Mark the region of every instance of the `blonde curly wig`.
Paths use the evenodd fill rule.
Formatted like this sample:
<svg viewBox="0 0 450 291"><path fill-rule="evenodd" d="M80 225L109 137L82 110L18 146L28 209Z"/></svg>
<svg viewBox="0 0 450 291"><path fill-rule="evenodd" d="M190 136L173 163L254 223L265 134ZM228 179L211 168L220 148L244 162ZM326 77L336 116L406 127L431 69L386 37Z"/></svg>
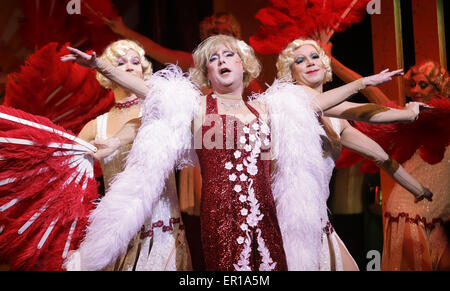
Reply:
<svg viewBox="0 0 450 291"><path fill-rule="evenodd" d="M430 60L427 60L415 65L405 74L404 79L408 82L410 82L414 75L424 74L423 75L434 88L436 92L440 95L444 97L450 97L450 76L447 70L442 66L440 64Z"/></svg>
<svg viewBox="0 0 450 291"><path fill-rule="evenodd" d="M253 49L243 41L237 39L233 37L225 35L215 35L217 36L212 36L203 41L194 51L193 55L195 67L190 69L191 80L200 87L206 87L211 88L207 76L207 64L212 55L216 53L219 46L223 44L239 55L242 61L244 70L244 74L243 78L244 88L247 87L252 80L258 77L261 71L261 65L258 60Z"/></svg>
<svg viewBox="0 0 450 291"><path fill-rule="evenodd" d="M331 60L326 54L325 52L317 42L311 39L297 39L292 42L280 53L276 64L277 70L277 77L286 81L294 81L292 77L291 68L295 61L295 56L294 52L300 47L306 45L312 45L317 51L326 71L325 75L324 84L332 80Z"/></svg>
<svg viewBox="0 0 450 291"><path fill-rule="evenodd" d="M118 66L118 60L123 56L127 54L130 49L135 51L140 57L140 62L142 67L143 75L144 80L148 80L153 72L152 66L150 62L146 59L144 50L141 45L134 41L124 39L112 43L105 49L103 53L99 58L103 60L107 61L114 66ZM97 72L96 77L100 85L108 89L115 89L116 85L107 78L101 74Z"/></svg>

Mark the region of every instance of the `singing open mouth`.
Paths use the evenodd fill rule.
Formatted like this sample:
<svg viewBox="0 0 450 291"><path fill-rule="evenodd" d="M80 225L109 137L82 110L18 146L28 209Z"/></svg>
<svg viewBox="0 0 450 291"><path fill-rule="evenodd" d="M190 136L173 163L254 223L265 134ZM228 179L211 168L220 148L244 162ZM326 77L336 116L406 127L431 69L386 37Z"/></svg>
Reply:
<svg viewBox="0 0 450 291"><path fill-rule="evenodd" d="M224 75L224 74L232 72L231 71L231 70L227 68L223 68L219 70L220 75Z"/></svg>

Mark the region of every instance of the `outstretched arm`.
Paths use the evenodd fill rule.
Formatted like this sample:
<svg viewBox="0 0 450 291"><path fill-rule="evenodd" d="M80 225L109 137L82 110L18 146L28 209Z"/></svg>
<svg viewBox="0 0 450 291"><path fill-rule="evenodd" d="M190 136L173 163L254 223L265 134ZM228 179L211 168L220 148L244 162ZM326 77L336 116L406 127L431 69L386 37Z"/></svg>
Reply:
<svg viewBox="0 0 450 291"><path fill-rule="evenodd" d="M329 55L331 59L331 66L333 73L339 77L343 82L348 83L359 79L363 77L345 66L341 63L335 58L333 56ZM368 87L360 92L371 102L379 104L384 104L390 101L388 97L377 87Z"/></svg>
<svg viewBox="0 0 450 291"><path fill-rule="evenodd" d="M324 112L325 116L340 118L351 120L382 124L382 123L399 122L408 122L416 120L421 108L425 107L423 103L412 102L407 104L404 109L396 109L382 106L376 104L385 104L391 100L379 89L376 87L368 87L360 92L369 99L372 103L366 104L360 104L348 102L345 102ZM332 56L332 43L328 41L327 34L321 34L318 41L331 60L331 66L333 73L337 75L340 79L347 83L349 83L362 78L362 76L345 66Z"/></svg>
<svg viewBox="0 0 450 291"><path fill-rule="evenodd" d="M397 109L379 105L372 103L354 103L346 101L324 112L325 116L345 119L350 120L380 124L396 122L410 122L416 120L422 108L428 107L424 103L414 102L407 103L404 109Z"/></svg>
<svg viewBox="0 0 450 291"><path fill-rule="evenodd" d="M432 193L418 182L400 165L394 160L390 158L388 154L374 141L350 125L347 121L343 121L344 125L341 135L342 144L349 149L362 155L376 163L376 164L393 178L399 184L413 194L417 202L425 198L431 201Z"/></svg>
<svg viewBox="0 0 450 291"><path fill-rule="evenodd" d="M323 32L316 36L318 42L324 50L326 54L330 57L331 61L331 68L334 74L338 76L340 79L346 83L350 83L363 77L362 76L344 65L332 56L332 44L329 40L329 34ZM388 97L377 87L368 87L360 92L371 102L378 104L385 104L390 101Z"/></svg>
<svg viewBox="0 0 450 291"><path fill-rule="evenodd" d="M189 67L193 67L193 59L192 54L187 52L176 50L169 49L162 46L158 44L149 38L129 28L124 24L123 20L120 16L119 18L112 20L106 20L107 24L113 32L120 35L125 38L138 41L143 47L147 55L161 63L164 64L168 63L175 64L182 68L183 71L188 71Z"/></svg>
<svg viewBox="0 0 450 291"><path fill-rule="evenodd" d="M61 61L65 62L70 61L74 61L83 66L89 68L96 70L125 90L135 94L141 98L145 98L149 90L144 80L137 77L127 72L121 70L113 66L107 61L97 58L95 52L91 55L85 53L75 48L67 47L67 48L72 54L61 57Z"/></svg>
<svg viewBox="0 0 450 291"><path fill-rule="evenodd" d="M342 86L317 95L315 97L313 100L313 107L317 112L321 111L325 111L343 102L351 96L361 90L369 86L377 86L389 81L395 76L402 75L403 71L402 69L391 72L387 69L378 74L367 77L362 78Z"/></svg>

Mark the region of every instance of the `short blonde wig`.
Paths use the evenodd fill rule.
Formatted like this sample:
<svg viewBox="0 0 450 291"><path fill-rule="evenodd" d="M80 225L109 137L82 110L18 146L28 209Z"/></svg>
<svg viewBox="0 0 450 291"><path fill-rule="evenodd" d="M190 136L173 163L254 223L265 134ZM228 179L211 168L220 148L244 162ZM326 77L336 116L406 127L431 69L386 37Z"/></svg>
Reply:
<svg viewBox="0 0 450 291"><path fill-rule="evenodd" d="M134 41L128 40L120 40L110 44L103 53L100 57L100 59L106 60L114 66L118 66L118 60L123 56L127 54L130 49L135 51L140 57L140 62L142 67L143 75L144 80L148 80L153 72L151 63L146 59L144 50L139 44ZM101 74L97 72L96 76L98 81L100 85L108 89L115 89L116 85L110 80Z"/></svg>
<svg viewBox="0 0 450 291"><path fill-rule="evenodd" d="M261 65L257 58L253 49L243 41L237 39L233 37L225 35L215 35L217 36L212 36L203 41L194 51L193 55L195 67L190 69L191 80L200 87L206 87L211 88L207 76L207 65L211 56L217 52L219 46L223 44L239 55L242 61L244 70L244 74L243 78L244 88L247 87L252 80L258 77L261 71Z"/></svg>
<svg viewBox="0 0 450 291"><path fill-rule="evenodd" d="M317 42L311 39L297 39L292 42L280 53L276 64L277 70L277 77L286 81L293 81L291 67L295 61L295 56L294 52L300 47L306 45L312 45L317 51L326 71L325 75L324 84L332 80L331 60L326 54L325 52Z"/></svg>
<svg viewBox="0 0 450 291"><path fill-rule="evenodd" d="M450 77L448 71L438 63L430 60L414 65L405 75L404 78L406 82L410 82L412 78L416 75L422 74L440 95L444 97L450 97Z"/></svg>

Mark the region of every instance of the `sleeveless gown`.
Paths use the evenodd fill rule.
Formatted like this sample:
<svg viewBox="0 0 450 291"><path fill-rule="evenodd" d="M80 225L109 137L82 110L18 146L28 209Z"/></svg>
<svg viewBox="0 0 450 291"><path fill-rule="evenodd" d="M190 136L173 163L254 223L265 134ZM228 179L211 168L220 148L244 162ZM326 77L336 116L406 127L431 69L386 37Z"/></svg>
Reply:
<svg viewBox="0 0 450 291"><path fill-rule="evenodd" d="M259 119L259 113L247 103L244 103L256 117L252 122L245 124L232 116L218 115L217 100L207 94L206 111L207 116L213 116L217 117L214 124L202 126L202 148L196 150L200 162L202 177L202 191L200 217L201 225L202 244L205 260L206 269L222 271L241 270L267 271L272 270L287 270L287 266L280 229L278 223L275 204L271 189L270 178L270 159L262 160L260 155L264 152L263 145L268 147L270 135L267 125ZM220 146L208 149L205 142L211 132L219 133L211 137L211 143L219 142ZM223 143L233 137L232 144Z"/></svg>
<svg viewBox="0 0 450 291"><path fill-rule="evenodd" d="M322 237L322 245L320 261L320 271L344 271L343 256L342 252L346 252L346 257L350 259L356 270L358 268L356 263L353 259L328 219L328 213L321 213L323 232ZM337 137L333 137L333 134L327 133L327 136L322 136L323 146L323 157L326 162L326 168L324 169L325 177L323 195L323 200L326 202L329 197L329 185L335 164L339 157L342 147L339 137L339 133L341 132L340 120L335 118L329 118L333 130Z"/></svg>
<svg viewBox="0 0 450 291"><path fill-rule="evenodd" d="M166 188L154 209L152 217L145 222L140 232L134 236L129 245L126 254L117 259L115 264L106 268L105 270L124 271L161 271L165 270L182 271L187 271L192 270L191 259L189 250L185 235L184 226L180 214L174 172L166 182ZM126 158L133 144L122 147L110 157L101 162L102 169L104 177L106 192L113 180L114 176L124 170ZM96 140L103 140L108 138L107 133L108 113L97 117L97 133Z"/></svg>

